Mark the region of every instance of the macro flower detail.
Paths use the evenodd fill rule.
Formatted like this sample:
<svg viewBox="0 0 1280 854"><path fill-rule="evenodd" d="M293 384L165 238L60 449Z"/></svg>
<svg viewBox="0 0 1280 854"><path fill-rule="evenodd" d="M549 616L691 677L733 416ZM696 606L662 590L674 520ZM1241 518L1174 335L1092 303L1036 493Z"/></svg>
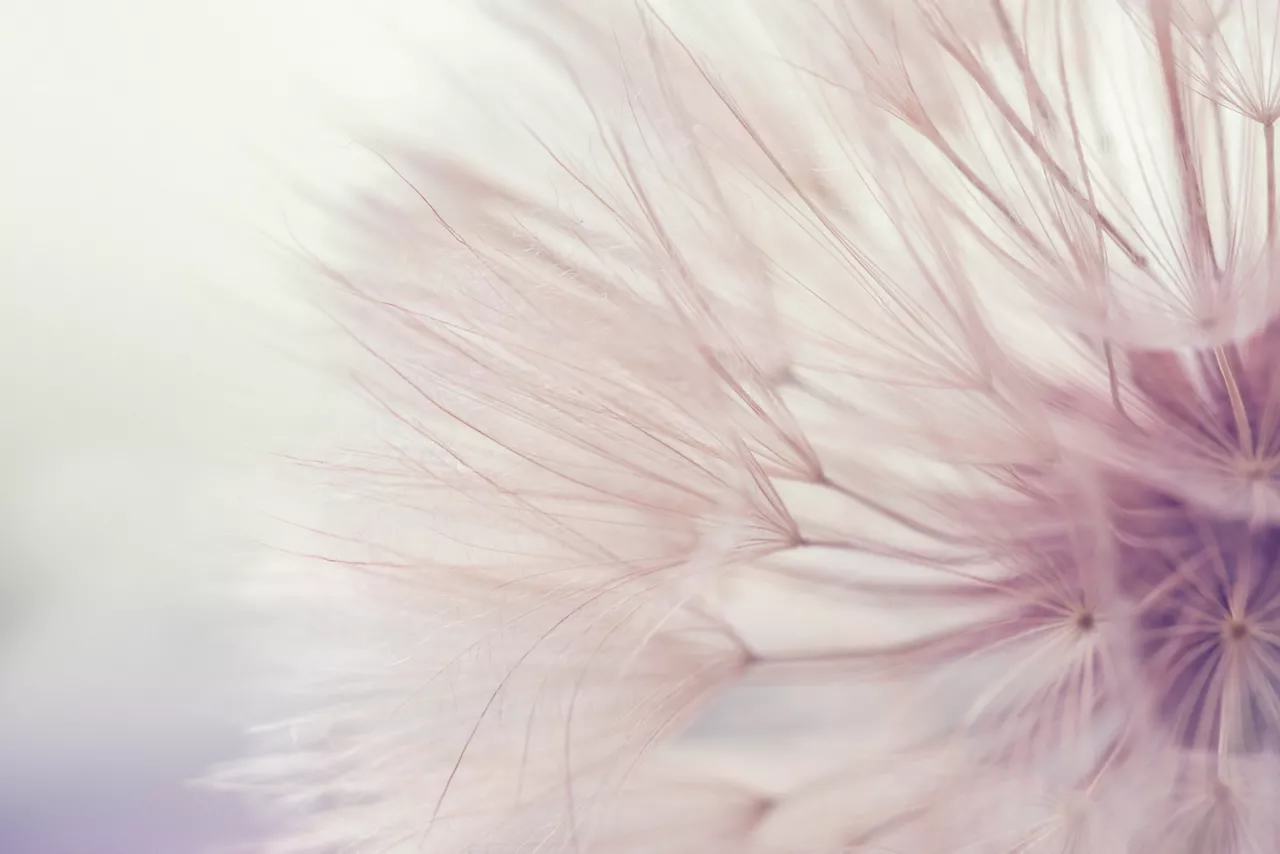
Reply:
<svg viewBox="0 0 1280 854"><path fill-rule="evenodd" d="M343 213L361 262L331 273L342 295L338 317L362 350L361 385L382 415L378 440L331 466L345 487L320 536L342 591L323 610L360 615L350 645L370 652L327 689L334 701L288 726L290 745L236 771L239 781L282 787L307 828L281 842L284 850L630 854L845 854L849 852L1273 852L1280 841L1273 803L1280 771L1280 397L1274 122L1280 117L1280 10L1274 0L805 0L796 3L588 4L564 0L498 14L512 57L474 83L507 93L474 146L380 146L394 181Z"/></svg>

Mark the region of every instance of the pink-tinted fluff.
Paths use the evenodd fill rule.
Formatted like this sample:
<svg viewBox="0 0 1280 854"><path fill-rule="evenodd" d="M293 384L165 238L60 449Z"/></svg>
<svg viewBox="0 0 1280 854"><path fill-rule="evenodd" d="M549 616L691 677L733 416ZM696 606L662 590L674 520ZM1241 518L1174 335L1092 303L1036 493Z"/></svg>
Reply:
<svg viewBox="0 0 1280 854"><path fill-rule="evenodd" d="M341 486L315 551L348 573L323 611L356 621L324 709L290 724L288 745L238 772L300 807L302 828L281 847L314 851L647 854L837 854L841 852L1273 852L1280 844L1274 797L1280 777L1280 397L1274 124L1280 113L1280 20L1274 0L818 0L657 6L563 0L498 16L527 52L494 73L495 129L465 145L427 150L413 140L379 146L397 180L344 217L367 263L332 273L344 297L338 316L367 354L360 384L385 415L381 436L332 465Z"/></svg>

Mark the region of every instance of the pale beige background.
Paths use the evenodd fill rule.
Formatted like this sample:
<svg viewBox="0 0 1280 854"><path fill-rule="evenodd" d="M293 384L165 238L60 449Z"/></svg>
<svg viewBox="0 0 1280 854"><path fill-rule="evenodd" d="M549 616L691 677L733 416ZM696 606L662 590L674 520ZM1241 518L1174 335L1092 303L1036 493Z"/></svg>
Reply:
<svg viewBox="0 0 1280 854"><path fill-rule="evenodd" d="M178 781L205 762L236 750L238 725L256 714L252 628L227 597L225 582L258 558L250 543L274 497L269 452L320 446L342 422L349 404L336 389L334 336L307 303L304 283L267 250L269 238L315 244L324 222L285 185L289 177L339 194L377 168L352 139L351 129L402 123L431 109L430 43L465 30L449 4L343 0L2 0L0 35L0 531L0 850L78 854L184 854L230 820L180 792ZM465 36L446 40L465 51Z"/></svg>

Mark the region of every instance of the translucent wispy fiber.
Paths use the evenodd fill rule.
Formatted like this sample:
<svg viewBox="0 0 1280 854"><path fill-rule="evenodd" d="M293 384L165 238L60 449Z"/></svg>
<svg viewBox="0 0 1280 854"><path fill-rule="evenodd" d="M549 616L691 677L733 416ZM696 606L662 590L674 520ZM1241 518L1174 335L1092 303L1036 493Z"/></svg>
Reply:
<svg viewBox="0 0 1280 854"><path fill-rule="evenodd" d="M347 218L370 263L333 275L346 297L340 316L369 357L362 385L386 412L386 434L336 467L351 495L325 532L325 557L351 567L354 591L325 606L365 614L383 660L352 669L333 708L291 726L292 748L244 771L305 806L309 829L283 844L310 850L631 854L836 854L840 852L1273 852L1280 843L1274 796L1280 777L1280 404L1275 152L1280 32L1274 0L746 0L674 7L569 2L524 4L500 20L530 52L500 73L502 145L424 151L412 141L379 147L398 180Z"/></svg>

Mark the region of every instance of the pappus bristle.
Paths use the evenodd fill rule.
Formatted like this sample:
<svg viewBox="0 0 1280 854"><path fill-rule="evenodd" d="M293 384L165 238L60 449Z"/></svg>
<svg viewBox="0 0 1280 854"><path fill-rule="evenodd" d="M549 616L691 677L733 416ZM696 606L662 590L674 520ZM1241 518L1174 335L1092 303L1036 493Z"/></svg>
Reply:
<svg viewBox="0 0 1280 854"><path fill-rule="evenodd" d="M1280 400L1274 123L1280 110L1279 21L1273 0L954 0L599 6L565 1L507 13L503 24L529 52L495 79L528 95L507 107L502 155L383 146L392 188L345 219L368 264L342 273L340 318L368 356L362 386L391 424L378 447L345 468L359 497L330 519L330 560L364 570L346 607L360 610L393 664L350 683L350 702L309 721L294 774L279 756L238 776L291 780L316 832L286 841L313 850L631 854L836 854L840 852L1266 852L1280 844L1266 796L1280 779Z"/></svg>

